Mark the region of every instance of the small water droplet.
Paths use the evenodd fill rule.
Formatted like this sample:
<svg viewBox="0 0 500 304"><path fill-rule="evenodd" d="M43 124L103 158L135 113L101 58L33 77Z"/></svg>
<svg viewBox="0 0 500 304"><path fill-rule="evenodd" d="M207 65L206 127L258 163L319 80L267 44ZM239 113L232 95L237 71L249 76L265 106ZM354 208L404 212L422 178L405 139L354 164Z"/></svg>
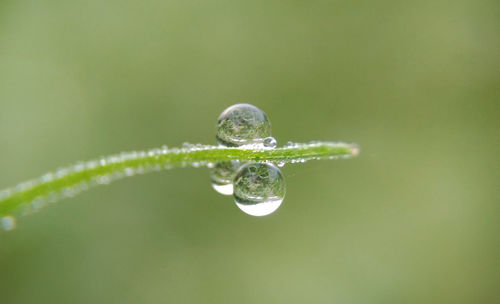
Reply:
<svg viewBox="0 0 500 304"><path fill-rule="evenodd" d="M80 184L80 186L79 186L81 191L89 190L88 189L89 187L87 182L86 181L82 181Z"/></svg>
<svg viewBox="0 0 500 304"><path fill-rule="evenodd" d="M58 170L57 170L55 174L55 175L57 178L61 178L67 175L68 174L68 170L66 168L62 168Z"/></svg>
<svg viewBox="0 0 500 304"><path fill-rule="evenodd" d="M253 216L264 216L272 213L278 209L284 199L285 193L285 183L281 172L279 168L269 163L249 163L241 167L237 173L234 180L234 199L238 207L244 212Z"/></svg>
<svg viewBox="0 0 500 304"><path fill-rule="evenodd" d="M231 162L224 162L215 164L214 168L211 169L209 174L210 176L212 186L215 190L221 194L226 195L233 195L233 179L236 174L237 170L241 167L241 163L237 161L233 161Z"/></svg>
<svg viewBox="0 0 500 304"><path fill-rule="evenodd" d="M12 216L8 215L10 216L7 216L0 218L0 227L5 230L8 231L12 230L16 227L17 223L16 219Z"/></svg>
<svg viewBox="0 0 500 304"><path fill-rule="evenodd" d="M269 148L275 148L277 146L277 142L275 138L273 137L266 137L263 141L263 143L264 147Z"/></svg>
<svg viewBox="0 0 500 304"><path fill-rule="evenodd" d="M187 149L193 148L194 146L194 145L187 142L185 142L182 144L182 148Z"/></svg>
<svg viewBox="0 0 500 304"><path fill-rule="evenodd" d="M278 161L276 165L281 168L285 166L286 162L284 161Z"/></svg>
<svg viewBox="0 0 500 304"><path fill-rule="evenodd" d="M7 189L0 191L0 200L2 200L10 196L11 195L11 191L10 189Z"/></svg>
<svg viewBox="0 0 500 304"><path fill-rule="evenodd" d="M132 168L128 167L124 169L125 175L128 176L133 176L135 174L135 170Z"/></svg>
<svg viewBox="0 0 500 304"><path fill-rule="evenodd" d="M360 152L360 148L356 145L351 145L350 150L351 148L351 152L353 156L358 156Z"/></svg>
<svg viewBox="0 0 500 304"><path fill-rule="evenodd" d="M85 167L84 163L80 162L81 163L77 163L73 168L73 171L76 173L83 171L85 168Z"/></svg>
<svg viewBox="0 0 500 304"><path fill-rule="evenodd" d="M262 142L263 138L270 137L271 135L271 125L265 113L255 106L247 104L236 104L226 109L218 118L216 128L216 139L220 145L229 146L240 146L249 144Z"/></svg>
<svg viewBox="0 0 500 304"><path fill-rule="evenodd" d="M48 202L50 203L54 203L60 199L61 198L59 194L55 192L51 192L48 196Z"/></svg>
<svg viewBox="0 0 500 304"><path fill-rule="evenodd" d="M60 193L63 198L73 197L75 195L74 190L72 187L66 187L61 190L61 193Z"/></svg>
<svg viewBox="0 0 500 304"><path fill-rule="evenodd" d="M96 161L90 161L86 163L86 168L91 170L96 168L98 165ZM58 176L56 175L56 177L60 177Z"/></svg>
<svg viewBox="0 0 500 304"><path fill-rule="evenodd" d="M98 176L96 179L96 180L98 184L102 184L105 185L110 183L111 181L110 177L106 175L101 175L103 176Z"/></svg>
<svg viewBox="0 0 500 304"><path fill-rule="evenodd" d="M43 199L39 197L39 198L34 199L31 203L31 205L33 209L33 210L37 210L41 209L44 205L45 203Z"/></svg>

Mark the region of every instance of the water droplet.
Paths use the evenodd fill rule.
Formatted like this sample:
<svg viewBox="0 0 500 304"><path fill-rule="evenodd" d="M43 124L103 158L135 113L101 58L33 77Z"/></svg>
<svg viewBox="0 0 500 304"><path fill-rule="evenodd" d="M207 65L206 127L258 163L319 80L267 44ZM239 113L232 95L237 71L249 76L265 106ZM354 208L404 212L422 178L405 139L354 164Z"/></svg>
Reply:
<svg viewBox="0 0 500 304"><path fill-rule="evenodd" d="M219 193L223 195L232 195L233 193L233 185L232 183L226 184L221 184L221 185L214 183L212 183L212 188Z"/></svg>
<svg viewBox="0 0 500 304"><path fill-rule="evenodd" d="M127 167L127 168L124 169L125 175L128 176L133 176L135 174L135 170L132 168Z"/></svg>
<svg viewBox="0 0 500 304"><path fill-rule="evenodd" d="M263 141L263 143L264 147L269 148L275 148L277 146L277 142L275 138L273 137L266 137Z"/></svg>
<svg viewBox="0 0 500 304"><path fill-rule="evenodd" d="M244 212L253 216L264 216L272 213L278 209L284 199L285 193L285 183L281 172L279 168L269 163L249 163L241 167L237 173L234 180L234 199L238 207Z"/></svg>
<svg viewBox="0 0 500 304"><path fill-rule="evenodd" d="M194 145L187 142L185 142L182 144L182 148L186 149L190 149L194 147Z"/></svg>
<svg viewBox="0 0 500 304"><path fill-rule="evenodd" d="M241 167L241 163L237 161L233 161L231 162L224 162L215 164L214 168L210 169L210 177L212 186L215 190L221 194L226 195L233 195L233 181L237 171Z"/></svg>
<svg viewBox="0 0 500 304"><path fill-rule="evenodd" d="M255 143L261 143L264 138L271 136L271 125L265 113L255 106L247 104L237 104L228 108L219 116L216 127L216 138L219 144L226 146L240 146Z"/></svg>
<svg viewBox="0 0 500 304"><path fill-rule="evenodd" d="M39 198L34 199L31 203L31 205L33 209L33 210L37 210L41 209L44 205L45 203L43 199L39 197Z"/></svg>
<svg viewBox="0 0 500 304"><path fill-rule="evenodd" d="M350 150L351 148L351 152L353 156L358 156L360 152L360 148L356 145L351 145Z"/></svg>
<svg viewBox="0 0 500 304"><path fill-rule="evenodd" d="M83 171L85 168L85 167L84 163L80 162L81 163L77 163L75 166L74 164L73 171L76 173Z"/></svg>
<svg viewBox="0 0 500 304"><path fill-rule="evenodd" d="M11 191L10 189L7 189L0 191L0 200L2 200L10 196L11 195Z"/></svg>
<svg viewBox="0 0 500 304"><path fill-rule="evenodd" d="M111 181L110 177L106 175L101 175L103 176L98 176L96 179L96 180L98 184L106 185L110 183Z"/></svg>
<svg viewBox="0 0 500 304"><path fill-rule="evenodd" d="M12 230L16 227L17 223L16 219L12 216L7 216L0 218L0 227L5 230L9 231Z"/></svg>
<svg viewBox="0 0 500 304"><path fill-rule="evenodd" d="M276 165L281 168L282 167L284 167L286 163L285 161L278 161Z"/></svg>
<svg viewBox="0 0 500 304"><path fill-rule="evenodd" d="M49 203L54 203L60 199L61 198L59 194L55 192L51 192L48 196L48 199Z"/></svg>

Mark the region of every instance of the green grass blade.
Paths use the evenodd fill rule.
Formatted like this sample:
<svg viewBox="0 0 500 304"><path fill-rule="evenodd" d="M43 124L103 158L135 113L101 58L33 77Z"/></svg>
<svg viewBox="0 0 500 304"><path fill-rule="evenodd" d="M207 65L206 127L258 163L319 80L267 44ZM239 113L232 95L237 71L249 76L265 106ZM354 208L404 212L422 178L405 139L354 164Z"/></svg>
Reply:
<svg viewBox="0 0 500 304"><path fill-rule="evenodd" d="M189 166L196 167L204 166L211 167L218 162L237 160L245 162L254 161L280 163L292 163L303 162L314 159L325 159L346 158L357 155L359 151L358 147L352 144L325 142L312 142L304 144L297 143L274 149L266 149L253 146L232 148L217 146L193 145L185 145L181 148L175 148L169 149L165 147L147 151L122 153L92 161L79 163L69 167L60 169L53 173L49 173L37 179L23 183L11 188L0 191L0 218L15 213L26 214L37 210L47 203L56 201L60 199L73 196L95 185L108 184L112 181L137 174L166 169Z"/></svg>

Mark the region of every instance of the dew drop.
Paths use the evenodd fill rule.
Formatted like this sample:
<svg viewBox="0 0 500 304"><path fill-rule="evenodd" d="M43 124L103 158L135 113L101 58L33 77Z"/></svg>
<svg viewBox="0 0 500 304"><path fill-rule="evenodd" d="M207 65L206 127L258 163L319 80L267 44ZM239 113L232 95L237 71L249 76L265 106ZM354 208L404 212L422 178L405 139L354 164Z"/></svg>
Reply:
<svg viewBox="0 0 500 304"><path fill-rule="evenodd" d="M60 199L62 197L57 193L55 192L51 192L48 196L48 202L50 203L54 203Z"/></svg>
<svg viewBox="0 0 500 304"><path fill-rule="evenodd" d="M7 189L0 191L0 200L2 200L10 196L11 195L11 191L10 189Z"/></svg>
<svg viewBox="0 0 500 304"><path fill-rule="evenodd" d="M5 230L8 231L12 230L16 227L17 223L16 219L12 216L8 215L10 216L7 216L0 218L0 227Z"/></svg>
<svg viewBox="0 0 500 304"><path fill-rule="evenodd" d="M351 152L353 156L355 156L359 155L360 151L360 148L356 145L351 145Z"/></svg>
<svg viewBox="0 0 500 304"><path fill-rule="evenodd" d="M233 195L233 181L237 171L241 167L241 163L237 161L233 161L231 162L224 162L215 164L214 168L210 169L210 176L212 187L219 193L225 195Z"/></svg>
<svg viewBox="0 0 500 304"><path fill-rule="evenodd" d="M271 136L271 125L265 113L255 106L248 104L236 104L226 109L218 118L216 126L216 138L219 144L232 147L246 145L254 143L261 143L264 138Z"/></svg>
<svg viewBox="0 0 500 304"><path fill-rule="evenodd" d="M135 174L135 170L132 168L128 167L124 169L124 172L126 176L133 176Z"/></svg>
<svg viewBox="0 0 500 304"><path fill-rule="evenodd" d="M186 149L190 149L194 147L194 145L187 142L185 142L182 144L182 148Z"/></svg>
<svg viewBox="0 0 500 304"><path fill-rule="evenodd" d="M284 199L285 193L285 183L280 169L272 164L266 163L249 163L242 166L237 173L234 180L234 199L237 206L244 212L253 216L264 216L272 213L278 209Z"/></svg>
<svg viewBox="0 0 500 304"><path fill-rule="evenodd" d="M43 199L39 197L39 198L34 199L31 203L31 205L33 209L33 210L37 210L41 209L44 205L45 203Z"/></svg>
<svg viewBox="0 0 500 304"><path fill-rule="evenodd" d="M101 175L103 176L98 176L96 179L97 183L102 185L106 185L110 183L111 181L110 177L106 175Z"/></svg>
<svg viewBox="0 0 500 304"><path fill-rule="evenodd" d="M266 137L263 141L263 146L267 148L275 148L277 146L277 142L275 138L273 137Z"/></svg>
<svg viewBox="0 0 500 304"><path fill-rule="evenodd" d="M226 184L220 184L212 183L212 188L220 194L225 195L232 195L233 193L233 185L232 183Z"/></svg>

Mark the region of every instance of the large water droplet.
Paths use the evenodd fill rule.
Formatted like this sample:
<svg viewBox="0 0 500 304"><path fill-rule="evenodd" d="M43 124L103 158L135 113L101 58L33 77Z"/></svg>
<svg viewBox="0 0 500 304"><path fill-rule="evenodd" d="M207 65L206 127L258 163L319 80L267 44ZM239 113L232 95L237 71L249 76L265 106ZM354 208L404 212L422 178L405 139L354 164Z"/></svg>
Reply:
<svg viewBox="0 0 500 304"><path fill-rule="evenodd" d="M250 163L242 166L235 176L234 183L234 199L238 207L244 212L250 215L257 216L264 216L272 213L278 209L284 199L285 193L285 183L281 172L279 168L269 163Z"/></svg>
<svg viewBox="0 0 500 304"><path fill-rule="evenodd" d="M214 168L211 169L209 174L211 180L212 186L215 190L221 194L226 195L233 195L233 181L237 171L241 167L241 163L237 161L233 161L231 162L224 162L215 164Z"/></svg>
<svg viewBox="0 0 500 304"><path fill-rule="evenodd" d="M8 230L12 230L15 228L17 223L15 218L12 216L6 216L0 218L0 227L5 230L10 231Z"/></svg>
<svg viewBox="0 0 500 304"><path fill-rule="evenodd" d="M255 106L248 104L237 104L228 108L219 116L216 127L216 138L219 144L226 146L240 146L255 143L262 143L263 139L271 136L271 125L265 113Z"/></svg>

